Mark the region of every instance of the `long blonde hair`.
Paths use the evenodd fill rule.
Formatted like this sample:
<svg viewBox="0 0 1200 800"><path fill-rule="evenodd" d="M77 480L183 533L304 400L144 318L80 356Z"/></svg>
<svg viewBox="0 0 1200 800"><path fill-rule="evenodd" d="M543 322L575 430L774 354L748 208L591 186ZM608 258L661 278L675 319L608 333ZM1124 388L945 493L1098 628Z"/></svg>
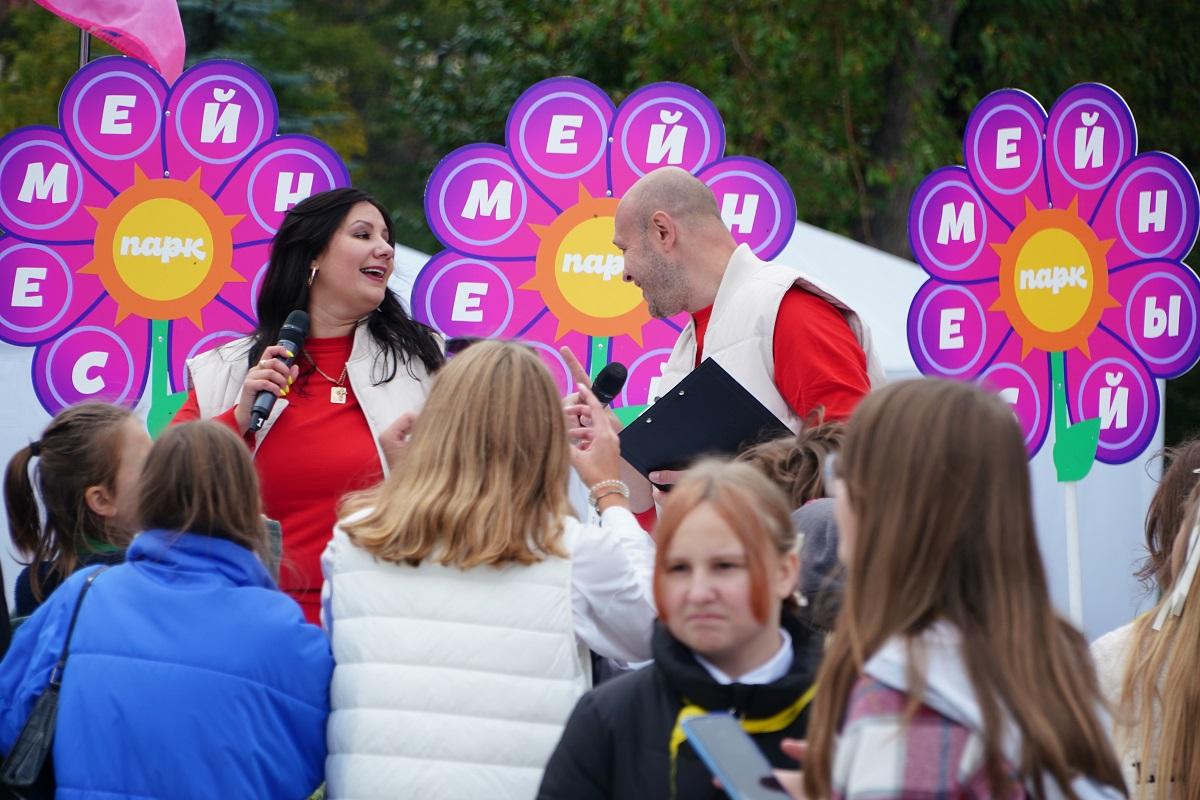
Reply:
<svg viewBox="0 0 1200 800"><path fill-rule="evenodd" d="M1200 652L1200 586L1193 582L1188 603L1179 617L1169 612L1160 631L1154 631L1153 623L1161 608L1171 603L1170 587L1164 587L1164 594L1156 607L1135 622L1116 720L1117 740L1122 749L1133 749L1138 753L1139 779L1136 795L1164 800L1167 796L1200 799L1200 666L1196 655ZM1200 513L1200 484L1196 484L1188 498L1185 520L1178 533L1186 541L1190 536Z"/></svg>
<svg viewBox="0 0 1200 800"><path fill-rule="evenodd" d="M1026 449L1010 408L997 397L966 383L924 379L894 383L865 398L848 425L840 463L848 502L857 520L843 603L817 682L819 687L809 727L809 749L803 773L808 797L830 797L834 744L852 689L868 660L890 637L904 637L909 649L909 715L916 713L925 690L919 635L940 619L952 623L962 636L961 655L981 712L984 768L994 794L1005 795L1013 785L1002 751L1004 724L1009 719L1021 737L1020 763L1010 765L1043 798L1048 777L1069 797L1071 780L1081 774L1115 787L1123 786L1118 764L1097 713L1100 694L1084 637L1056 614L1051 602L1034 528Z"/></svg>
<svg viewBox="0 0 1200 800"><path fill-rule="evenodd" d="M550 373L531 348L517 343L490 341L478 343L453 358L440 370L400 462L380 487L348 498L342 510L343 517L365 510L365 515L342 524L353 542L382 560L416 566L431 556L441 564L463 568L510 563L531 564L551 555L566 555L561 543L563 517L572 513L567 497L569 446L559 395Z"/></svg>

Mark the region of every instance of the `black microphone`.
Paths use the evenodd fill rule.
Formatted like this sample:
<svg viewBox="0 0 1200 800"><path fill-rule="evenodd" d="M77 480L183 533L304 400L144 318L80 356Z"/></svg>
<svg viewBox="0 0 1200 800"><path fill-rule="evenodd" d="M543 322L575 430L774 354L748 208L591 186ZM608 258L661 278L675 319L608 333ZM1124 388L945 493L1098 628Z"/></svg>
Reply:
<svg viewBox="0 0 1200 800"><path fill-rule="evenodd" d="M612 362L605 366L594 378L592 386L592 391L602 406L608 406L621 391L628 377L628 371L624 364L617 362Z"/></svg>
<svg viewBox="0 0 1200 800"><path fill-rule="evenodd" d="M280 332L279 346L294 354L299 353L304 344L308 334L310 325L309 315L304 310L294 310L288 316ZM250 431L259 431L268 417L277 399L275 394L268 390L261 390L256 397L251 411ZM283 355L278 357L288 368L294 363L294 356L290 358Z"/></svg>

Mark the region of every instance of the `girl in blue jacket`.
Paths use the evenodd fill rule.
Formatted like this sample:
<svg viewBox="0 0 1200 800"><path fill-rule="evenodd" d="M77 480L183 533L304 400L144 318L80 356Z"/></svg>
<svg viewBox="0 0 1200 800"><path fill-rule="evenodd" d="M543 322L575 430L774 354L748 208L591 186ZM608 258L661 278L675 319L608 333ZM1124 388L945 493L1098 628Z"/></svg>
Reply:
<svg viewBox="0 0 1200 800"><path fill-rule="evenodd" d="M332 661L326 636L305 621L296 603L278 590L260 559L267 546L256 475L246 445L220 423L196 422L169 428L152 447L138 487L137 515L143 529L130 546L125 561L98 576L82 603L63 676L53 753L58 798L307 798L322 780ZM74 573L17 632L0 668L0 754L11 748L62 649L73 606L93 567Z"/></svg>

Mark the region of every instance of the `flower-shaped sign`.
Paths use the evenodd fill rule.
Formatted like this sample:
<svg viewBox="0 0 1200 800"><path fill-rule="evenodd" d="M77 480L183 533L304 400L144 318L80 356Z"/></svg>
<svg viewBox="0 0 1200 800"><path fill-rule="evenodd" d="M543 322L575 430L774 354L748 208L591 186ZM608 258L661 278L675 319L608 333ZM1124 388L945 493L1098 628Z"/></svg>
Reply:
<svg viewBox="0 0 1200 800"><path fill-rule="evenodd" d="M427 221L446 249L427 262L413 286L413 316L447 335L520 338L539 349L564 392L572 389L572 379L557 348L568 345L593 375L611 360L626 364L630 378L613 405L635 414L644 404L687 317L653 320L637 286L622 281L623 258L612 242L616 205L627 189L644 173L669 164L689 170L712 188L723 218L738 241L748 243L760 258L771 259L784 248L795 226L795 200L786 181L771 166L750 157L724 157L724 127L714 104L696 90L676 83L658 83L636 90L617 108L599 87L580 79L562 76L533 85L513 105L506 126L506 147L475 143L452 152L433 171L425 196Z"/></svg>
<svg viewBox="0 0 1200 800"><path fill-rule="evenodd" d="M152 379L151 429L161 428L178 407L186 384L185 359L245 333L254 326L254 301L265 270L270 241L288 208L310 194L348 184L348 172L339 157L325 144L306 136L276 136L278 109L270 85L252 69L231 61L207 61L187 70L171 88L146 64L123 56L96 60L79 71L66 86L60 103L58 128L35 126L17 129L0 141L0 340L36 348L32 377L37 396L50 414L81 400L100 399L134 406Z"/></svg>
<svg viewBox="0 0 1200 800"><path fill-rule="evenodd" d="M1000 90L985 97L970 116L963 145L966 167L945 167L929 175L917 190L910 208L909 234L914 254L931 278L917 294L909 311L908 340L915 362L923 373L981 382L1012 403L1031 456L1043 445L1053 416L1056 431L1055 460L1061 481L1081 479L1094 459L1121 464L1140 454L1154 436L1161 408L1154 378L1170 378L1189 370L1200 354L1200 281L1182 261L1197 237L1197 184L1181 163L1163 152L1138 153L1135 123L1126 103L1105 85L1081 84L1062 94L1048 115L1032 96L1016 90Z"/></svg>

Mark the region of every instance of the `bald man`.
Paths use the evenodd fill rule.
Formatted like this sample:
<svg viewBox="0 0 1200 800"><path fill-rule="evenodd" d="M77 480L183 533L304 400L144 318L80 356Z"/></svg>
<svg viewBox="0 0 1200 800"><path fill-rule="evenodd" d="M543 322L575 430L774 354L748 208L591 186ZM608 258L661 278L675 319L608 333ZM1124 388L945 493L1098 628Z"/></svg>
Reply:
<svg viewBox="0 0 1200 800"><path fill-rule="evenodd" d="M613 243L624 253L624 279L640 287L651 315L660 319L688 311L691 319L675 345L655 392L663 396L709 355L795 432L819 415L825 420L845 420L872 385L882 382L884 374L871 346L869 329L856 313L830 292L796 269L760 261L747 245L738 245L721 218L712 189L685 170L666 166L644 175L623 197L616 212ZM636 511L645 510L648 494L633 486ZM655 483L671 483L675 476L667 471L650 476Z"/></svg>

